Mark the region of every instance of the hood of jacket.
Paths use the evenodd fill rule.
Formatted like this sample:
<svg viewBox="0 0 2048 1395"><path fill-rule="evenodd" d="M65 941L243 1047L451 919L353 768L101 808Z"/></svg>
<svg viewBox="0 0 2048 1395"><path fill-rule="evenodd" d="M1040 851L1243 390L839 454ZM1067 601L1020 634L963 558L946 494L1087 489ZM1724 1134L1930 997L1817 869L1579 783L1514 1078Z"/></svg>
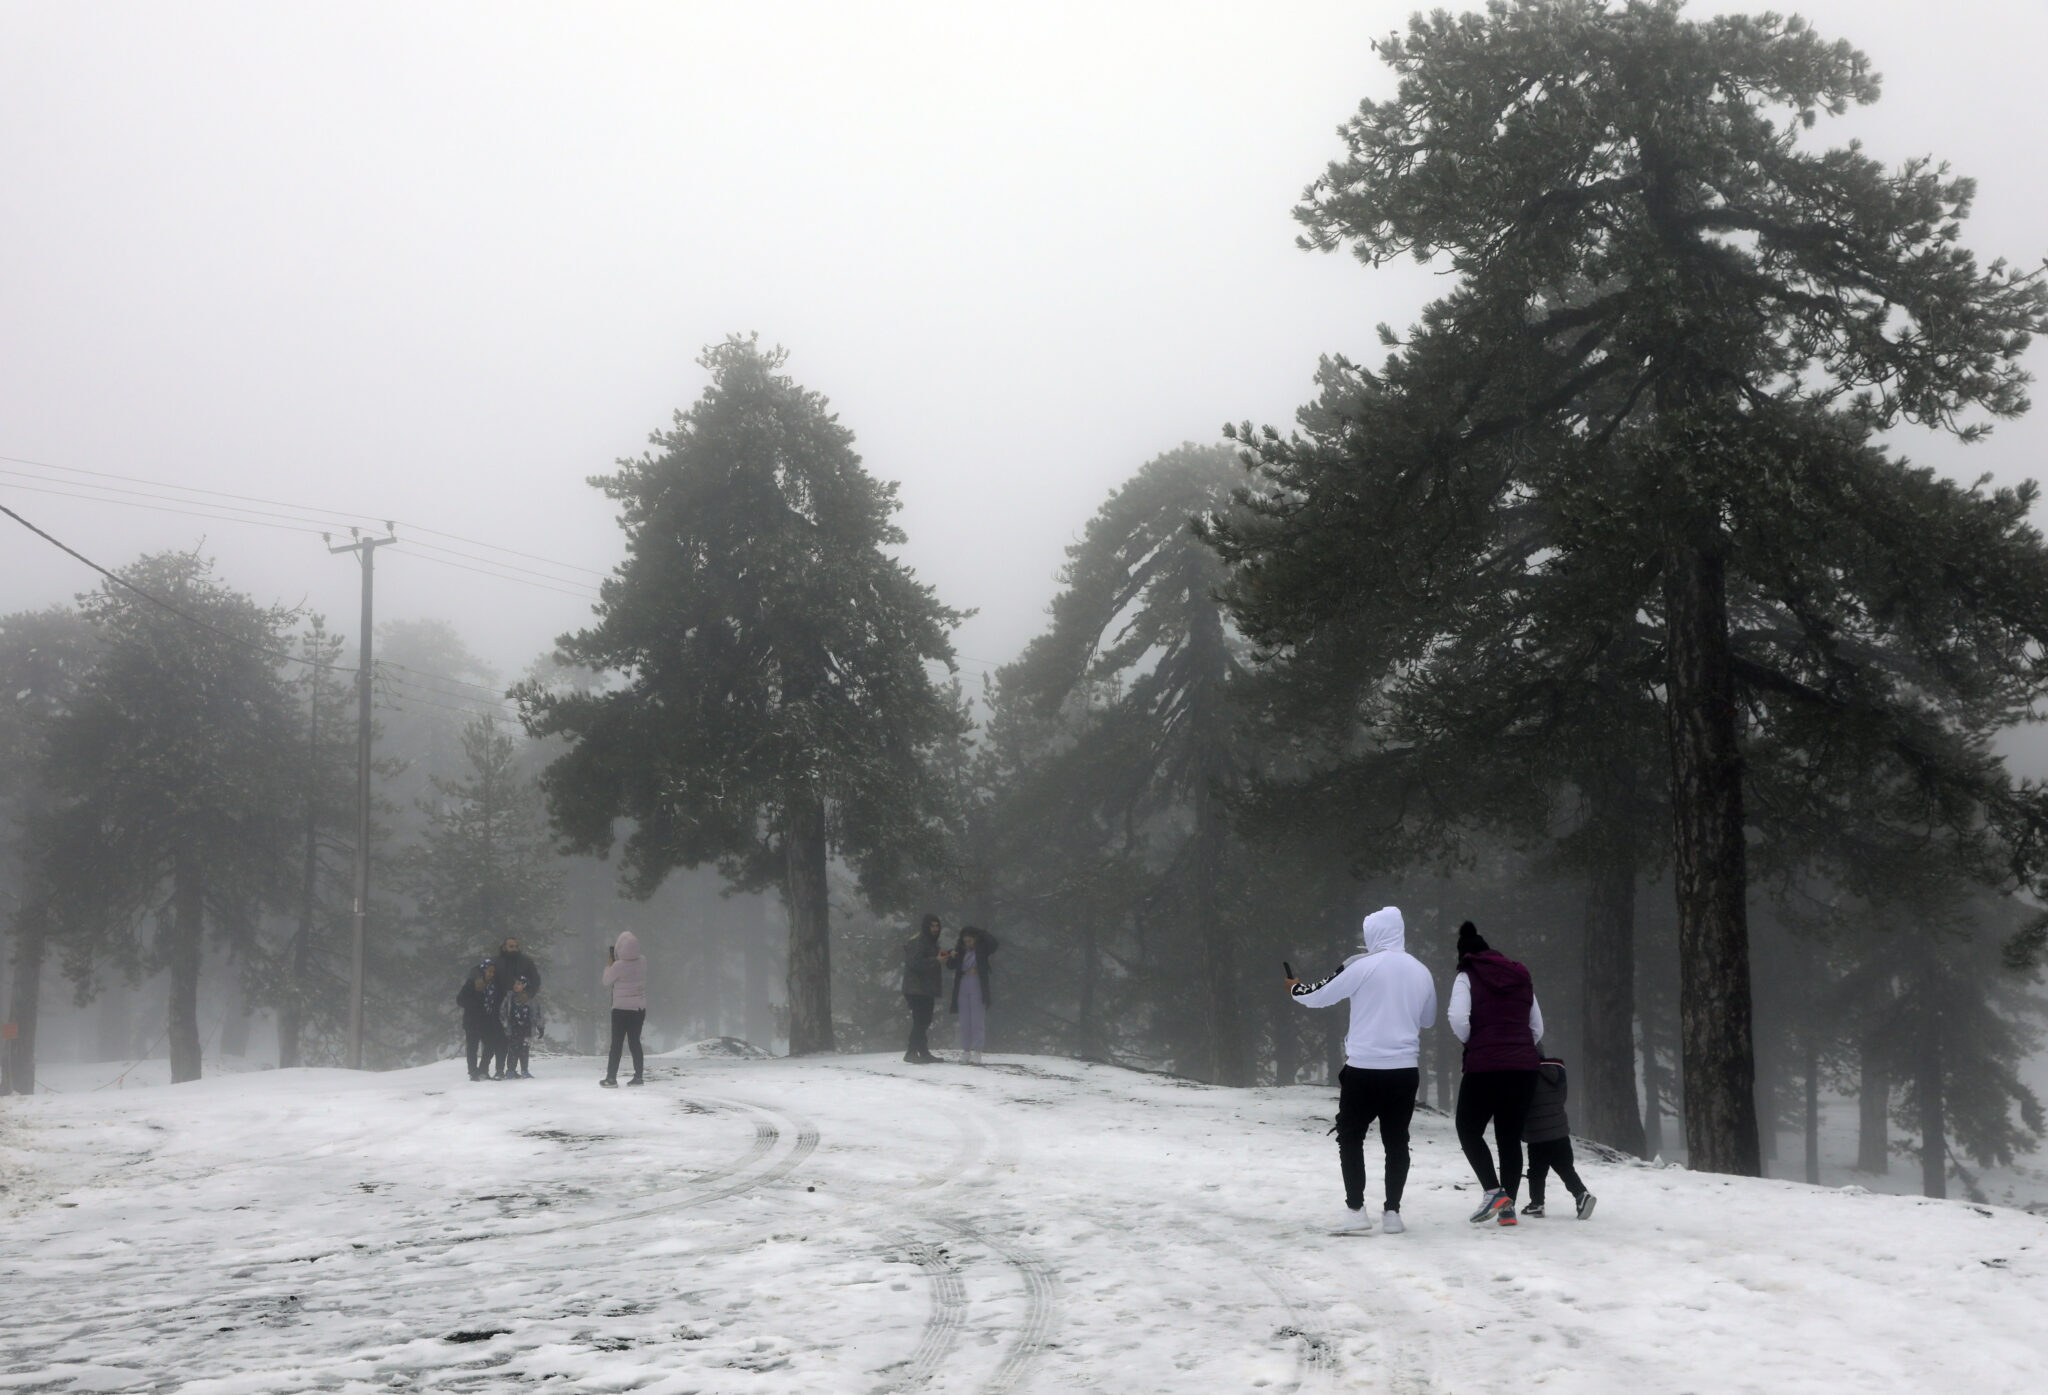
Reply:
<svg viewBox="0 0 2048 1395"><path fill-rule="evenodd" d="M1509 992L1529 982L1529 974L1524 966L1508 959L1497 951L1489 949L1464 956L1458 961L1458 971L1468 974L1474 984L1498 992Z"/></svg>
<svg viewBox="0 0 2048 1395"><path fill-rule="evenodd" d="M619 933L614 949L615 957L620 960L632 960L641 958L638 941L634 933L629 930Z"/></svg>
<svg viewBox="0 0 2048 1395"><path fill-rule="evenodd" d="M1405 949L1405 925L1402 914L1397 907L1387 906L1366 916L1362 923L1362 936L1365 952L1372 953Z"/></svg>

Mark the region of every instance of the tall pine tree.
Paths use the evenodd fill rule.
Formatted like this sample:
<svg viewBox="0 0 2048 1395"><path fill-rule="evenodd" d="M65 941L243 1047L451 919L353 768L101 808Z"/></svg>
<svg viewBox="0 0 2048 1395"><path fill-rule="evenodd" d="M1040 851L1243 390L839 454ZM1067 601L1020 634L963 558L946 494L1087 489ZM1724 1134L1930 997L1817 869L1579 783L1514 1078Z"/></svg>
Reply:
<svg viewBox="0 0 2048 1395"><path fill-rule="evenodd" d="M672 869L714 863L739 886L779 886L789 911L788 995L792 1054L832 1050L827 859L834 851L853 866L870 901L891 903L912 867L943 859L947 783L929 756L962 728L963 717L934 681L930 665L954 663L949 631L961 619L889 551L902 545L895 486L871 477L827 402L783 373L784 353L733 337L703 356L712 381L698 402L652 439L656 451L592 481L619 505L628 556L604 585L596 625L560 640L561 661L621 678L611 690L576 693L518 690L529 731L574 742L544 775L554 822L575 850L603 854L613 846L616 819L634 821L624 849L629 887L648 896Z"/></svg>

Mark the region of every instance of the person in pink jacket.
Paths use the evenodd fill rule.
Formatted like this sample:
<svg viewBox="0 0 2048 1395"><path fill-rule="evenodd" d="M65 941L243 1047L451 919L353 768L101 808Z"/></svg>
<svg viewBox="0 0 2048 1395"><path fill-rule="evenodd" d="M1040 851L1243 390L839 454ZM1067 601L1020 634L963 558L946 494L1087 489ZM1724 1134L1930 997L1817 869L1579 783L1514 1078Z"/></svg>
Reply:
<svg viewBox="0 0 2048 1395"><path fill-rule="evenodd" d="M641 1035L646 1015L645 964L635 935L630 931L622 931L609 954L602 981L612 989L611 1034L607 1075L599 1083L606 1088L616 1088L623 1047L629 1046L635 1071L627 1084L637 1086L644 1084L644 1062Z"/></svg>

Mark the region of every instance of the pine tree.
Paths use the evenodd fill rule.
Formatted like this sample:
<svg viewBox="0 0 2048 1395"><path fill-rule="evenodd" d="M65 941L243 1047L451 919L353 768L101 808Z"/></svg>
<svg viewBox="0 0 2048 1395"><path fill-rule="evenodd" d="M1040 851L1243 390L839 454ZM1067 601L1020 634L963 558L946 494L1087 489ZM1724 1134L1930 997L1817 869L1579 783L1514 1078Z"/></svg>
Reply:
<svg viewBox="0 0 2048 1395"><path fill-rule="evenodd" d="M169 971L169 1055L173 1082L199 1078L201 1048L196 997L206 931L246 951L263 910L289 904L300 726L282 669L290 612L262 608L212 578L211 564L191 554L167 553L144 558L122 573L128 581L175 612L110 581L81 606L100 633L101 656L50 728L43 780L57 802L30 825L39 888L70 973L84 995L109 967L131 980L158 969Z"/></svg>
<svg viewBox="0 0 2048 1395"><path fill-rule="evenodd" d="M624 679L615 689L581 695L519 689L529 731L574 742L544 776L554 823L575 850L602 854L613 846L615 819L634 820L624 851L630 889L648 896L672 869L714 863L738 886L779 885L790 913L789 1038L793 1055L833 1049L827 859L834 852L852 865L871 904L892 904L913 868L943 861L946 781L930 755L965 724L927 668L954 662L949 632L960 619L888 551L903 544L895 487L869 475L828 403L781 372L786 355L734 337L704 355L712 381L698 402L652 439L657 451L592 481L620 505L628 556L604 587L596 625L560 640L561 661Z"/></svg>
<svg viewBox="0 0 2048 1395"><path fill-rule="evenodd" d="M67 606L0 617L0 889L0 912L10 929L9 964L13 979L5 1017L18 1031L14 1040L0 1042L0 1092L34 1093L39 997L48 944L48 908L34 884L35 869L22 833L48 809L51 796L42 783L49 723L67 711L80 683L98 657L98 636L88 621Z"/></svg>
<svg viewBox="0 0 2048 1395"><path fill-rule="evenodd" d="M431 796L420 803L426 826L422 839L400 855L397 882L415 901L413 957L427 971L414 996L417 1016L428 1036L447 1024L446 1000L480 951L493 950L510 936L537 953L556 936L561 924L563 867L550 838L540 791L519 767L519 743L489 716L472 719L460 732L463 774L451 778L431 777Z"/></svg>
<svg viewBox="0 0 2048 1395"><path fill-rule="evenodd" d="M2018 358L2048 311L2038 280L1977 262L1957 241L1974 185L1922 160L1889 172L1855 148L1809 153L1802 129L1879 92L1864 56L1777 15L1684 21L1676 1L1524 0L1460 18L1439 12L1378 47L1401 81L1394 99L1365 103L1343 132L1348 148L1298 210L1313 247L1350 247L1369 265L1406 252L1444 264L1458 279L1379 374L1331 361L1300 440L1256 439L1266 483L1254 525L1218 534L1237 569L1237 612L1252 637L1277 649L1363 633L1383 666L1424 656L1469 597L1537 583L1569 595L1573 569L1614 588L1584 619L1588 651L1604 627L1649 619L1665 739L1679 931L1688 1152L1697 1169L1757 1172L1748 954L1744 719L1761 703L1813 750L1845 745L1820 728L1843 727L1892 774L1919 767L1951 794L1969 788L2024 842L2034 819L1946 726L1960 704L2009 702L2038 681L2043 553L2025 518L2031 490L1978 497L1898 465L1871 445L1872 433L1901 420L1981 435L1961 414L2015 415L2027 406ZM1911 678L1933 672L1949 691L1920 702Z"/></svg>

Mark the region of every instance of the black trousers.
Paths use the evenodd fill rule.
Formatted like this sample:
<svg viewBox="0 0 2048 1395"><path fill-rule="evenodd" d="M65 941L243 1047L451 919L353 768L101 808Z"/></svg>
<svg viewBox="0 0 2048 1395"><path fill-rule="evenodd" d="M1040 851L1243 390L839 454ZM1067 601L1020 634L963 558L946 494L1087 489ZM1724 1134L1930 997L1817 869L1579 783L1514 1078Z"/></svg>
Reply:
<svg viewBox="0 0 2048 1395"><path fill-rule="evenodd" d="M1456 1128L1460 1143L1483 1189L1504 1190L1512 1199L1519 1189L1523 1168L1521 1133L1537 1079L1535 1070L1467 1072L1462 1078L1455 1109ZM1484 1136L1491 1125L1500 1158L1498 1175Z"/></svg>
<svg viewBox="0 0 2048 1395"><path fill-rule="evenodd" d="M464 1034L467 1064L469 1075L474 1079L480 1072L480 1057L483 1051L485 1039L484 1029L479 1025L465 1024ZM485 1057L482 1065L487 1067L489 1058Z"/></svg>
<svg viewBox="0 0 2048 1395"><path fill-rule="evenodd" d="M485 1075L502 1075L506 1058L507 1040L501 1028L494 1026L488 1026L483 1030L481 1048L481 1072Z"/></svg>
<svg viewBox="0 0 2048 1395"><path fill-rule="evenodd" d="M640 1078L645 1070L641 1034L647 1009L623 1009L614 1007L611 1013L611 1032L607 1078L616 1081L623 1048L629 1046L634 1069L634 1078Z"/></svg>
<svg viewBox="0 0 2048 1395"><path fill-rule="evenodd" d="M529 1064L529 1037L523 1034L516 1034L508 1037L506 1048L506 1073L516 1070L522 1072L527 1071Z"/></svg>
<svg viewBox="0 0 2048 1395"><path fill-rule="evenodd" d="M913 1056L930 1055L928 1041L929 1029L935 1010L935 997L905 994L910 1008L912 1022L906 1054Z"/></svg>
<svg viewBox="0 0 2048 1395"><path fill-rule="evenodd" d="M1363 1142L1370 1124L1379 1121L1385 1158L1385 1206L1398 1212L1410 1166L1409 1130L1418 1093L1420 1076L1418 1068L1378 1070L1346 1066L1339 1072L1340 1100L1336 1123L1339 1158L1347 1205L1355 1210L1363 1205L1366 1177Z"/></svg>
<svg viewBox="0 0 2048 1395"><path fill-rule="evenodd" d="M1528 1144L1529 1172L1529 1204L1542 1205L1544 1201L1546 1174L1554 1170L1575 1200L1584 1194L1586 1190L1576 1171L1570 1137Z"/></svg>

